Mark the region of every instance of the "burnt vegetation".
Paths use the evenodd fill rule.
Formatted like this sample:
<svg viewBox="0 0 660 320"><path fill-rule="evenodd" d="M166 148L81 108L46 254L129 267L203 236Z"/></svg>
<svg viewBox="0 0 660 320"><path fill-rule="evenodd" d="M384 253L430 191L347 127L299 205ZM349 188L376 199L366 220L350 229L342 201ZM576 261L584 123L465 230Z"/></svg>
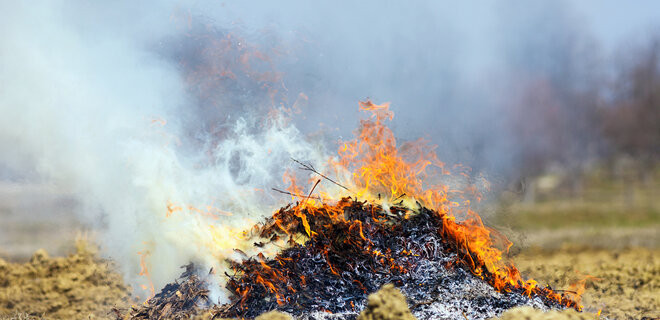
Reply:
<svg viewBox="0 0 660 320"><path fill-rule="evenodd" d="M160 292L150 299L142 307L132 307L128 315L129 319L150 319L189 318L200 311L200 308L207 308L211 306L209 295L208 284L196 275L200 270L195 270L193 263L185 266L186 270L181 276L179 280L165 286ZM113 311L118 319L124 319L122 310L114 308Z"/></svg>
<svg viewBox="0 0 660 320"><path fill-rule="evenodd" d="M281 310L297 316L308 317L314 313L340 313L345 318L353 318L363 309L368 294L377 291L383 284L392 283L405 293L412 311L419 316L434 303L448 304L459 314L467 314L472 318L488 318L518 305L533 305L544 308L580 307L568 297L550 298L555 293L548 287L525 291L522 285L506 287L498 292L488 285L494 276L486 271L481 272L481 277L474 275L477 257L464 250L459 242L443 233L443 215L419 205L414 211L401 204L385 207L344 197L337 205L307 209L299 203L282 208L270 218L252 230L254 238L267 242L286 240L289 246L272 258L259 255L242 260L229 262L234 272L226 275L227 279L226 289L233 293L230 303L213 306L210 311L217 318L235 317L252 318L271 310ZM210 308L208 293L203 280L194 275L193 266L188 266L181 283L170 284L144 306L132 310L133 318L144 319L161 316L190 315L200 308ZM263 246L267 243L256 241L254 246Z"/></svg>

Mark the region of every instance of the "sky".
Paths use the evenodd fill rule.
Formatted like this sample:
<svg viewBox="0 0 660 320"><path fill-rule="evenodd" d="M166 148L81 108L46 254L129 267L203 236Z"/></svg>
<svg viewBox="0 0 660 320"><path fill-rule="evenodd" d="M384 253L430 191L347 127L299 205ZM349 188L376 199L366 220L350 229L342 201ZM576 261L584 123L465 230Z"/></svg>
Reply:
<svg viewBox="0 0 660 320"><path fill-rule="evenodd" d="M660 22L660 2L649 0L634 1L624 4L620 1L612 0L587 0L585 1L574 1L570 3L579 12L585 16L587 24L594 32L608 47L612 47L620 43L625 42L628 37L635 34L642 34L646 33L653 28L657 29Z"/></svg>
<svg viewBox="0 0 660 320"><path fill-rule="evenodd" d="M312 132L322 123L334 130L333 135L348 137L358 121L341 118L357 118L357 101L370 98L377 102L391 102L396 118L393 125L402 139L429 138L454 161L472 162L477 157L502 160L493 167L511 166L510 152L494 152L487 156L474 154L468 147L487 134L484 125L500 112L491 96L493 92L509 90L498 79L510 76L511 63L521 64L524 68L536 65L547 66L552 57L543 54L565 38L591 39L595 42L584 46L605 62L632 42L639 41L660 27L660 3L653 1L637 1L632 5L610 0L560 1L480 1L479 5L464 2L457 5L439 1L400 2L396 1L289 1L284 3L269 1L187 1L140 2L117 2L111 5L83 1L64 2L60 5L34 6L32 12L50 11L82 40L88 44L107 46L110 53L114 44L126 40L136 47L153 47L172 60L162 62L175 68L181 59L195 59L193 52L186 56L173 54L181 38L171 36L181 32L181 17L191 16L194 22L207 23L232 32L238 30L249 41L265 43L271 42L294 49L284 51L278 70L284 74L286 87L294 97L303 92L310 100L298 126L305 132ZM53 27L34 13L28 20L44 35ZM227 114L245 109L234 104L224 108ZM496 134L498 141L485 143L501 150L498 143L507 139ZM3 28L8 35L21 32L20 28Z"/></svg>

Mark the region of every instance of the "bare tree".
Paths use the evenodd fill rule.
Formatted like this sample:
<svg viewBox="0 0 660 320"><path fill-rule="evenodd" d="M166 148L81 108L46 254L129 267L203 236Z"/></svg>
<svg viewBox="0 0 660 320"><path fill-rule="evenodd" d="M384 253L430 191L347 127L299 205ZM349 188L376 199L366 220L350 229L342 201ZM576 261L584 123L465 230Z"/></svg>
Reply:
<svg viewBox="0 0 660 320"><path fill-rule="evenodd" d="M614 154L625 154L636 160L639 165L639 173L646 182L652 169L660 158L660 33L649 39L646 43L632 50L627 50L622 62L615 82L613 104L604 111L604 131Z"/></svg>
<svg viewBox="0 0 660 320"><path fill-rule="evenodd" d="M550 165L556 165L564 169L567 174L569 189L573 195L581 195L584 166L596 157L600 138L598 116L603 77L598 43L580 24L579 19L562 5L548 4L539 6L534 5L519 18L526 27L521 28L513 18L507 30L510 38L507 45L513 86L509 108L510 126L517 153L520 178L533 181L536 176L544 173ZM533 182L526 185L532 188ZM554 18L548 19L548 14Z"/></svg>
<svg viewBox="0 0 660 320"><path fill-rule="evenodd" d="M621 54L615 62L615 72L610 91L612 96L603 110L601 119L603 131L608 147L607 160L611 165L611 171L622 183L624 204L629 207L635 205L635 186L639 180L648 186L654 169L660 159L660 32L644 39L636 45L630 45L622 46Z"/></svg>

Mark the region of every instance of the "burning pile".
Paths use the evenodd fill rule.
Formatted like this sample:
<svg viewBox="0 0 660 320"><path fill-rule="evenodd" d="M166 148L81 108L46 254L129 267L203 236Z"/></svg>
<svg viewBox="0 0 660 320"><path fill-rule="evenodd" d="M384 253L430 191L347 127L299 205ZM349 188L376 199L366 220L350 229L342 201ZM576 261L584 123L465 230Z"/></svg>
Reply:
<svg viewBox="0 0 660 320"><path fill-rule="evenodd" d="M493 290L475 290L475 278L468 272L475 268L476 255L462 249L461 241L449 236L443 225L444 215L420 206L414 210L395 205L385 211L381 206L344 198L336 205L317 208L285 207L260 228L260 237L275 239L288 236L292 244L273 259L254 257L232 265L237 274L231 276L227 286L236 296L234 303L218 308L223 317L253 317L275 308L299 316L315 311L354 314L362 309L368 293L374 292L384 284L391 283L402 289L413 302L413 311L425 312L426 306L440 300L447 307L454 303L455 314L470 313L472 318L492 316L514 306L533 303L547 307L576 306L575 302L565 297L556 298L549 288L527 289L522 282L515 286L507 285L499 295ZM297 243L291 235L311 233L310 238L303 244ZM498 281L495 274L485 271L482 276L485 281L492 284ZM471 299L465 300L466 291L474 291ZM446 303L452 298L459 300L462 294L465 301Z"/></svg>
<svg viewBox="0 0 660 320"><path fill-rule="evenodd" d="M419 318L489 318L515 306L530 305L540 308L559 308L570 307L580 310L578 290L559 293L548 287L537 286L535 280L525 280L513 265L504 261L504 253L512 244L492 230L484 226L480 218L470 209L468 200L462 200L468 192L477 193L472 189L456 191L434 180L438 174L447 174L432 150L421 141L397 147L392 133L383 123L394 116L387 106L361 102L362 109L372 112L372 119L362 121L357 139L344 143L339 152L340 160L330 160L335 176L349 178L333 180L310 165L301 163L303 169L314 173L313 186L309 192L303 192L293 179L288 191L295 203L280 209L273 216L246 233L247 238L257 247L284 245L283 249L271 259L262 254L250 257L245 254L241 261L227 261L234 272L210 276L226 276L226 290L233 294L230 303L212 307L211 312L216 317L252 318L271 310L282 310L297 316L311 318L324 318L332 314L341 318L353 318L365 305L367 296L385 284L392 283L408 297L412 311ZM189 267L182 284L171 284L142 308L132 310L134 318L151 318L154 314L171 315L180 312L188 312L201 304L210 307L203 281L192 274ZM340 197L317 189L323 179L342 190ZM465 220L457 221L457 215L465 215ZM164 305L168 305L166 314L161 313Z"/></svg>

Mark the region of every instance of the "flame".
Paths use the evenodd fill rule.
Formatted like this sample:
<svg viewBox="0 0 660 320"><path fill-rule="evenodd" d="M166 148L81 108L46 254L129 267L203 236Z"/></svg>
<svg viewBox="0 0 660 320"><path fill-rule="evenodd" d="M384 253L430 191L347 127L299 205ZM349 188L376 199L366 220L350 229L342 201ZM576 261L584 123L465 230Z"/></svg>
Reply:
<svg viewBox="0 0 660 320"><path fill-rule="evenodd" d="M504 257L513 243L494 230L485 226L479 215L470 208L470 201L463 198L470 193L478 200L481 196L473 185L463 190L455 190L442 183L442 177L451 175L432 148L422 139L398 146L393 133L384 122L393 120L394 114L389 108L389 103L377 104L370 101L359 102L360 109L370 113L370 118L361 121L355 139L343 142L338 151L338 158L329 159L329 166L344 187L334 198L350 196L386 206L397 201L410 207L417 202L435 211L443 221L440 232L447 241L454 245L462 259L473 274L488 282L496 289L503 292L519 291L528 296L537 295L544 296L565 306L581 310L578 299L585 287L570 289L561 295L547 287L541 287L534 279L525 280L515 266ZM297 184L292 174L288 172L285 177L291 184L288 189L293 201L304 199L292 208L303 223L308 237L313 236L315 231L311 230L306 215L329 214L338 219L343 219L343 209L347 204L341 200L332 206L318 200L329 196L321 191L322 198L311 198L311 191L308 196ZM375 250L370 254L386 263L390 263L392 268L403 270L389 255ZM282 231L289 232L283 221L275 221ZM464 213L465 219L459 222L457 218L458 213ZM333 266L328 262L331 272L335 273ZM371 250L367 244L366 251ZM461 175L468 176L464 171Z"/></svg>
<svg viewBox="0 0 660 320"><path fill-rule="evenodd" d="M204 209L199 208L191 205L185 207L188 211L189 214L198 214L209 218L215 220L220 219L221 216L231 216L234 215L230 212L219 209L212 205L207 205L203 207ZM166 216L168 219L173 213L183 211L184 207L176 204L170 201L168 201L166 208L167 209Z"/></svg>
<svg viewBox="0 0 660 320"><path fill-rule="evenodd" d="M141 288L146 291L148 289L150 293L146 300L143 302L146 304L148 300L155 296L155 290L153 282L147 266L147 261L146 263L147 258L150 254L150 250L144 250L136 253L140 256L140 270L139 275L144 276L147 280L149 285L141 285Z"/></svg>
<svg viewBox="0 0 660 320"><path fill-rule="evenodd" d="M348 199L361 199L378 206L365 206L376 223L387 223L387 211L396 210L406 219L421 205L435 213L442 223L437 231L447 243L455 248L461 263L476 276L484 280L501 292L516 292L529 296L541 296L581 311L580 298L587 280L560 294L532 279L524 279L517 268L504 257L512 243L496 231L485 226L481 218L471 207L470 198L479 201L481 195L475 186L469 184L461 188L451 188L444 181L453 175L438 158L432 146L422 139L398 145L391 129L385 124L394 117L388 103L380 104L367 101L359 103L360 109L371 116L361 121L355 139L341 142L336 157L328 158L327 175L301 163L305 170L315 172L307 183L312 186L304 188L299 185L294 172L286 171L283 177L284 183L289 185L286 192L276 190L290 195L292 205L279 209L266 224L256 225L251 231L220 225L210 225L208 231L212 240L204 244L214 251L218 261L225 261L234 251L246 255L241 249L251 248L255 235L280 248L287 244L302 243L323 233L326 226L316 223L318 216L342 226L347 234L344 242L369 254L382 265L404 274L408 267L397 257L414 255L410 250L377 250L365 235L361 221L346 218L344 211L353 202ZM252 288L248 283L256 283L265 291L274 294L279 305L288 303L286 292L294 289L286 284L292 275L284 274L264 262L266 250L257 249L259 260L249 259L239 263L229 263L232 269L243 277L229 285L243 306ZM166 216L187 209L189 213L215 219L219 216L232 214L208 206L203 210L191 206L177 205L168 201ZM339 275L337 268L330 262L328 246L324 251L323 257L331 273ZM469 180L468 168L455 165L452 169ZM150 277L144 261L149 252L141 253L142 276ZM276 256L276 262L283 266L287 258ZM323 178L332 182L331 187L320 184ZM367 292L363 284L358 281L357 285ZM283 239L278 235L288 235L288 240ZM308 280L303 277L299 279L303 284ZM327 176L337 177L335 182Z"/></svg>
<svg viewBox="0 0 660 320"><path fill-rule="evenodd" d="M598 281L602 279L588 275L582 275L578 280L570 284L569 290L566 290L566 295L571 299L579 303L581 299L582 294L586 291L586 287L587 281Z"/></svg>

